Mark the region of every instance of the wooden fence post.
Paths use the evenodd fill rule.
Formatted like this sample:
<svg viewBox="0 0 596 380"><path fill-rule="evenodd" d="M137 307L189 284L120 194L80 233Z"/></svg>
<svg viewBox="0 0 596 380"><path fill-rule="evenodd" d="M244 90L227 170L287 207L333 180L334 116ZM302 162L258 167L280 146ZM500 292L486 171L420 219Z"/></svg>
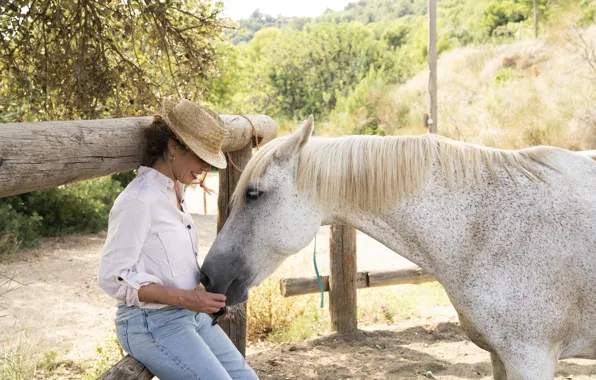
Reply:
<svg viewBox="0 0 596 380"><path fill-rule="evenodd" d="M357 329L357 271L356 248L356 230L352 227L345 225L332 225L330 232L330 266L329 289L330 329L332 331L345 332Z"/></svg>
<svg viewBox="0 0 596 380"><path fill-rule="evenodd" d="M230 160L228 160L228 168L219 170L218 216L217 225L217 232L219 233L223 227L230 213L230 199L239 180L241 173L235 168ZM246 348L246 324L245 320L240 321L232 320L220 320L218 323L242 354L244 357ZM248 144L245 148L229 153L234 164L241 169L245 168L252 155L252 144ZM246 304L244 304L244 310L246 313Z"/></svg>

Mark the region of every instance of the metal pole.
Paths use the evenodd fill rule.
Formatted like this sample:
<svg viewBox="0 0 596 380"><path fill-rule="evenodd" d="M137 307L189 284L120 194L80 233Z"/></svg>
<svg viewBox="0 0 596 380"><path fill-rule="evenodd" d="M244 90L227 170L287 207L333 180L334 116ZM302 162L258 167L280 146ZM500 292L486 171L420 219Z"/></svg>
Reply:
<svg viewBox="0 0 596 380"><path fill-rule="evenodd" d="M533 0L534 12L534 25L535 39L539 38L538 37L538 17L537 8L537 4L536 0Z"/></svg>
<svg viewBox="0 0 596 380"><path fill-rule="evenodd" d="M437 58L436 35L436 0L428 0L428 53L429 75L429 87L430 103L429 118L426 120L430 133L437 133L438 122L437 107Z"/></svg>

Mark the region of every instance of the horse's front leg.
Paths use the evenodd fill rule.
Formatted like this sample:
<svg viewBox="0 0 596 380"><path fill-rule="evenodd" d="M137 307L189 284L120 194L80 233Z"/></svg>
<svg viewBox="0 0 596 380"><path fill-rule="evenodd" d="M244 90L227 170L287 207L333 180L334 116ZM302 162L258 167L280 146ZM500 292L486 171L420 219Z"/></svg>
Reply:
<svg viewBox="0 0 596 380"><path fill-rule="evenodd" d="M538 346L530 347L519 341L520 346L511 347L507 348L506 352L499 354L499 358L502 359L502 363L505 369L506 375L502 379L513 380L553 380L555 375L557 359L545 346ZM491 360L493 356L491 353ZM495 375L495 379L498 379Z"/></svg>
<svg viewBox="0 0 596 380"><path fill-rule="evenodd" d="M517 311L510 308L497 309L493 303L481 303L487 297L474 297L479 302L473 307L469 307L466 313L458 311L461 326L471 340L481 348L491 353L491 360L493 368L493 375L495 380L553 380L559 351L548 342L552 340L552 333L557 329L554 325L539 325L540 315L530 315L526 309L524 314L516 314ZM532 326L533 328L523 328L509 327L516 324L520 326Z"/></svg>
<svg viewBox="0 0 596 380"><path fill-rule="evenodd" d="M507 380L506 370L504 365L500 358L499 358L497 354L491 352L490 357L491 355L491 360L493 372L493 376L494 380Z"/></svg>
<svg viewBox="0 0 596 380"><path fill-rule="evenodd" d="M522 341L517 342L513 341L511 347L501 347L499 354L492 352L490 354L494 380L553 380L554 378L557 360L546 348L531 348L524 346Z"/></svg>

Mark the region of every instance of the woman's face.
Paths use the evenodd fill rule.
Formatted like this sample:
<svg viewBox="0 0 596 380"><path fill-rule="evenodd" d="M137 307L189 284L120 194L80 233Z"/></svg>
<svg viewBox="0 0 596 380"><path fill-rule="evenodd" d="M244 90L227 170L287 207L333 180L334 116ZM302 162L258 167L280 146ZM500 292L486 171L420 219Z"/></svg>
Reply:
<svg viewBox="0 0 596 380"><path fill-rule="evenodd" d="M212 166L200 158L190 150L185 149L175 143L175 148L170 150L170 154L174 156L175 160L171 162L172 171L176 179L183 184L188 185L198 181L202 172L209 172Z"/></svg>

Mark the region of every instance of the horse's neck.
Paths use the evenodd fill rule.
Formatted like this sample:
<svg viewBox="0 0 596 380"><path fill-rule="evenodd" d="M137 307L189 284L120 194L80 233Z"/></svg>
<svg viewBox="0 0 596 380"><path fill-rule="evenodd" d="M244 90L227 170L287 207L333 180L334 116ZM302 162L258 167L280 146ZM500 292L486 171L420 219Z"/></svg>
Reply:
<svg viewBox="0 0 596 380"><path fill-rule="evenodd" d="M438 268L453 265L457 265L455 251L472 243L461 233L469 228L465 225L469 219L464 217L466 204L468 200L452 193L445 185L428 184L432 191L421 190L422 195L432 193L434 196L419 196L407 201L400 202L386 210L376 213L348 206L338 207L331 222L348 224L367 234L397 253L416 264L429 273L436 274Z"/></svg>
<svg viewBox="0 0 596 380"><path fill-rule="evenodd" d="M419 231L413 231L406 218L401 219L397 219L389 215L380 216L358 211L349 212L335 218L336 222L348 224L365 233L405 258L416 264L428 272L435 273L434 266L435 262L433 252L427 249L426 239L420 237Z"/></svg>

